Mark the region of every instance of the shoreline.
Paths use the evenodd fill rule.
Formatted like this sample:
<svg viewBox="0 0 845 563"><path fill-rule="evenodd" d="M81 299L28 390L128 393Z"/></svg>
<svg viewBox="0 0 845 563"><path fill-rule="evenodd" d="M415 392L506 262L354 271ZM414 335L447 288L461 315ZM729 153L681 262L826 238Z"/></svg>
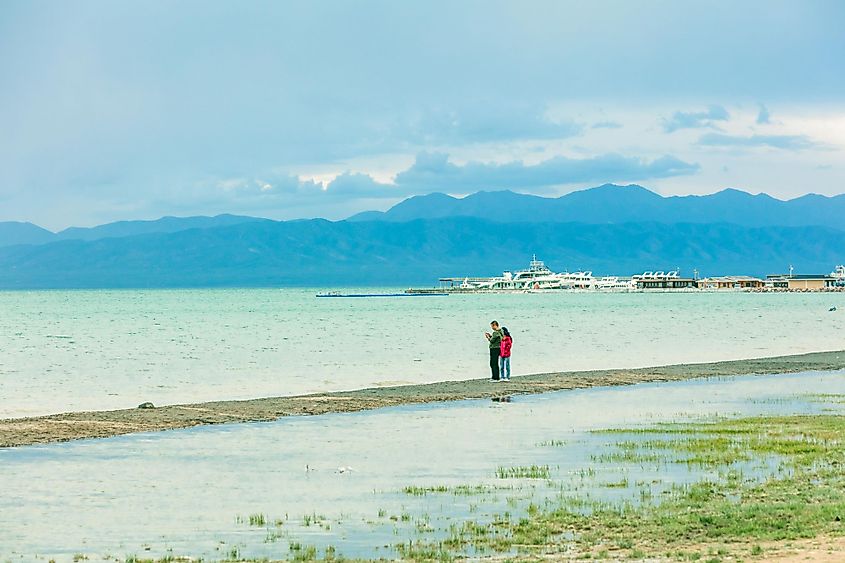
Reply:
<svg viewBox="0 0 845 563"><path fill-rule="evenodd" d="M643 368L559 372L518 376L506 383L494 383L487 379L480 379L385 387L304 395L172 405L146 409L139 408L105 411L76 412L14 419L0 419L0 448L5 448L85 439L110 437L133 433L161 431L225 423L267 422L288 416L297 416L355 412L395 406L477 399L484 399L604 386L621 386L642 383L679 381L710 377L746 375L781 374L809 371L829 371L845 369L845 350L705 363L672 365Z"/></svg>

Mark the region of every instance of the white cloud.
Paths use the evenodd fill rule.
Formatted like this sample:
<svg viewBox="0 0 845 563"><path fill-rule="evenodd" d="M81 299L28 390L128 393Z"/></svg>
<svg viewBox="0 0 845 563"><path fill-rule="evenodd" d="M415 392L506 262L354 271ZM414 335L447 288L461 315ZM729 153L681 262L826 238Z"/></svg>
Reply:
<svg viewBox="0 0 845 563"><path fill-rule="evenodd" d="M719 105L710 105L705 111L689 112L676 111L670 119L663 118L663 128L667 133L671 133L680 129L701 128L707 127L716 128L715 122L721 122L730 120L730 115L724 107Z"/></svg>

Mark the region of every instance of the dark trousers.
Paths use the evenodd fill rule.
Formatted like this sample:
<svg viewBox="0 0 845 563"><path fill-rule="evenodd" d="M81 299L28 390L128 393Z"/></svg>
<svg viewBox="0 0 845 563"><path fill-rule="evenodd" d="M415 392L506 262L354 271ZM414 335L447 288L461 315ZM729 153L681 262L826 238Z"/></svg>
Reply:
<svg viewBox="0 0 845 563"><path fill-rule="evenodd" d="M499 365L500 348L490 348L490 366L493 380L500 380Z"/></svg>

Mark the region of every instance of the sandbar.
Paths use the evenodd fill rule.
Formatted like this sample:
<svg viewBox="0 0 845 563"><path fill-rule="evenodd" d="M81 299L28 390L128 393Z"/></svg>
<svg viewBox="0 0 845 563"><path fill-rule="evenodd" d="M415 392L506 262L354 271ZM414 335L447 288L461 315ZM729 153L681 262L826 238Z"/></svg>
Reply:
<svg viewBox="0 0 845 563"><path fill-rule="evenodd" d="M561 372L516 376L509 382L493 382L488 379L481 379L369 388L351 391L175 405L144 409L139 408L104 411L75 412L43 416L0 420L0 447L4 448L85 439L104 438L133 433L172 430L212 424L272 421L283 417L352 412L403 405L476 399L495 399L511 396L604 386L618 386L652 382L667 382L709 377L841 370L845 369L845 350L706 363L684 364L642 368Z"/></svg>

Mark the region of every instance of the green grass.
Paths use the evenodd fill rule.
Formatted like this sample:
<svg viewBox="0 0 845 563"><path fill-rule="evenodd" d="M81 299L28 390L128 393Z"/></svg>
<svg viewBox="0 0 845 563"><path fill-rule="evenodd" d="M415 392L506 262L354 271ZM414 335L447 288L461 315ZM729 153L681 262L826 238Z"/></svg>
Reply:
<svg viewBox="0 0 845 563"><path fill-rule="evenodd" d="M602 483L602 486L608 488L626 488L629 486L629 482L627 478L623 478L618 481L606 482Z"/></svg>
<svg viewBox="0 0 845 563"><path fill-rule="evenodd" d="M257 526L264 527L267 523L266 517L260 513L252 514L248 517L248 522L250 526Z"/></svg>
<svg viewBox="0 0 845 563"><path fill-rule="evenodd" d="M707 470L709 478L663 490L661 495L652 494L652 483L638 482L636 492L641 500L597 501L577 494L564 496L557 503L528 507L527 515L517 520L504 516L487 525L469 521L452 525L445 540L429 543L418 541L399 552L404 558L443 559L448 554L457 558L472 553L505 553L515 551L553 553L566 547L569 558L612 559L663 557L670 553L672 559L710 561L760 558L764 553L761 544L845 533L839 522L845 518L845 416L831 415L758 417L690 424L659 425L643 429L614 429L607 434L626 434L628 439L609 446L634 462L643 458L661 463L684 463ZM497 478L549 478L549 466L498 467ZM747 478L737 462L778 461L782 471L769 470L753 479ZM629 487L628 479L603 484L607 487ZM581 478L593 478L596 472L590 468L580 471Z"/></svg>
<svg viewBox="0 0 845 563"><path fill-rule="evenodd" d="M455 559L497 557L530 560L543 557L592 560L659 559L708 562L765 560L772 544L822 536L842 536L845 512L845 414L753 417L678 424L657 424L647 428L613 429L597 433L610 436L608 444L598 447L590 460L600 463L640 464L647 472L609 473L595 463L552 480L549 465L499 466L494 473L502 485L408 485L401 492L416 497L431 495L478 496L464 500L435 497L426 503L459 502L472 513L470 519L438 521L407 508L392 516L382 507L377 513L398 537L406 529L414 539L383 546L396 556L413 561L451 561ZM297 561L342 559L331 549L319 550L291 541L287 558ZM650 468L665 471L673 465L688 466L692 475L703 475L698 481L675 485L670 478L654 478ZM302 525L329 527L328 519L315 513L303 516ZM527 507L517 497L528 499L534 490L557 492ZM247 519L251 526L266 526L268 519L256 513ZM493 514L488 508L497 498L508 512ZM501 490L519 491L500 495ZM238 560L236 549L231 559Z"/></svg>
<svg viewBox="0 0 845 563"><path fill-rule="evenodd" d="M559 447L563 446L567 443L562 440L548 440L542 441L535 444L539 447Z"/></svg>
<svg viewBox="0 0 845 563"><path fill-rule="evenodd" d="M410 541L406 543L400 543L393 545L397 552L403 559L415 561L433 561L450 562L455 560L455 556L440 543L433 543L421 541Z"/></svg>
<svg viewBox="0 0 845 563"><path fill-rule="evenodd" d="M496 476L501 479L518 478L541 479L550 479L550 469L548 465L531 465L529 466L503 467L498 467L496 471Z"/></svg>
<svg viewBox="0 0 845 563"><path fill-rule="evenodd" d="M800 396L800 398L813 402L824 403L845 404L845 395L841 394L808 394Z"/></svg>
<svg viewBox="0 0 845 563"><path fill-rule="evenodd" d="M414 496L423 496L429 493L443 493L448 492L449 488L445 486L441 485L441 486L422 487L416 486L407 486L403 488L403 493Z"/></svg>

